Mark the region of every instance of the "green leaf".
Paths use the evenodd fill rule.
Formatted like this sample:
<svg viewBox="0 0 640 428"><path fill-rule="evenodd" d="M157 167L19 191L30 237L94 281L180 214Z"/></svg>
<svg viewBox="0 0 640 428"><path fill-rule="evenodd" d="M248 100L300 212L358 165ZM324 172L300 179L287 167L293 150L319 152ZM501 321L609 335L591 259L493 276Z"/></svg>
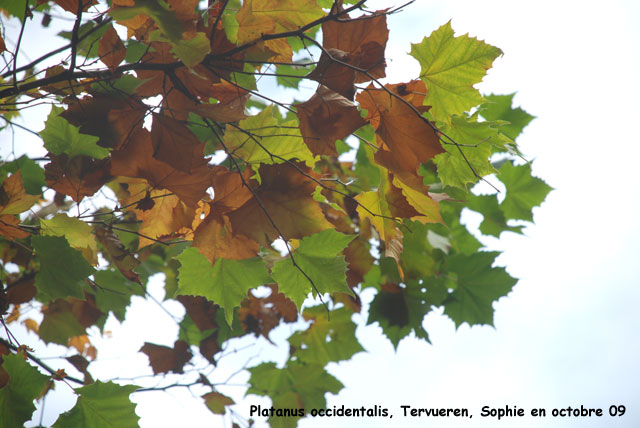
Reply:
<svg viewBox="0 0 640 428"><path fill-rule="evenodd" d="M44 314L43 320L38 330L38 334L45 343L54 343L67 346L70 338L86 334L86 329L79 321L72 311L72 304L65 300L60 299L52 302L48 305L47 310Z"/></svg>
<svg viewBox="0 0 640 428"><path fill-rule="evenodd" d="M429 233L429 226L417 221L411 222L407 221L404 231L403 242L403 251L401 255L402 266L405 277L414 278L423 278L421 277L435 274L436 266L436 261L433 255L434 250L427 237Z"/></svg>
<svg viewBox="0 0 640 428"><path fill-rule="evenodd" d="M90 20L80 26L78 32L78 37L79 41L77 45L77 53L89 59L98 57L98 49L99 41L103 36L109 27L108 25L102 25L98 28L94 30L98 25L95 21ZM73 31L61 31L58 35L70 41L72 40L73 35Z"/></svg>
<svg viewBox="0 0 640 428"><path fill-rule="evenodd" d="M172 42L176 42L181 40L184 29L184 25L170 8L168 4L162 0L136 0L134 7L117 7L109 9L109 14L117 21L126 20L131 19L140 14L147 15L152 18L165 37Z"/></svg>
<svg viewBox="0 0 640 428"><path fill-rule="evenodd" d="M117 269L108 269L106 270L100 270L94 273L94 278L95 282L98 286L94 291L96 306L105 313L111 312L120 322L124 322L126 311L130 303L132 295L144 296L144 292L140 285L128 280Z"/></svg>
<svg viewBox="0 0 640 428"><path fill-rule="evenodd" d="M172 51L187 67L192 68L200 63L210 51L210 41L204 32L198 32L190 39L181 39L173 41L163 36L159 31L151 32L150 41L162 41L171 43L172 47Z"/></svg>
<svg viewBox="0 0 640 428"><path fill-rule="evenodd" d="M65 237L70 246L81 252L86 259L91 262L97 263L97 255L98 251L95 236L93 233L93 228L87 223L76 218L68 217L67 214L61 213L48 220L42 219L40 220L42 236L54 236Z"/></svg>
<svg viewBox="0 0 640 428"><path fill-rule="evenodd" d="M263 363L248 370L251 376L249 380L250 386L245 395L252 394L270 397L275 408L299 408L301 404L306 410L325 408L326 404L325 396L327 392L337 394L343 387L342 383L325 371L324 366L315 364L306 364L290 361L284 369L278 369L274 363ZM291 398L298 398L297 402L293 401L293 405L284 405L291 402Z"/></svg>
<svg viewBox="0 0 640 428"><path fill-rule="evenodd" d="M44 171L37 163L30 159L25 155L24 155L14 161L8 162L0 166L0 186L8 174L9 173L14 174L19 170L26 193L32 195L40 195L42 192L42 187L46 185L45 180Z"/></svg>
<svg viewBox="0 0 640 428"><path fill-rule="evenodd" d="M215 414L225 415L226 411L225 407L231 405L235 404L234 400L229 397L214 391L206 394L202 397L205 401L206 406Z"/></svg>
<svg viewBox="0 0 640 428"><path fill-rule="evenodd" d="M231 43L237 43L237 37L239 25L237 20L236 15L241 6L241 0L230 0L227 4L227 6L224 10L222 17L223 28L228 39Z"/></svg>
<svg viewBox="0 0 640 428"><path fill-rule="evenodd" d="M323 304L306 309L303 314L305 320L312 322L308 329L294 333L289 339L291 346L295 348L294 356L300 361L324 366L328 363L348 360L355 354L364 350L355 336L356 325L351 319L352 312L344 308L333 310L329 314Z"/></svg>
<svg viewBox="0 0 640 428"><path fill-rule="evenodd" d="M93 91L112 95L112 96L125 98L134 94L137 88L146 81L137 78L130 74L126 74L115 80L100 81L92 84L90 89Z"/></svg>
<svg viewBox="0 0 640 428"><path fill-rule="evenodd" d="M59 115L65 111L65 109L54 105L45 123L45 128L40 133L43 140L45 148L54 154L66 154L71 158L81 154L99 159L103 159L109 155L109 150L97 145L98 137L80 133L79 128L70 124L64 117Z"/></svg>
<svg viewBox="0 0 640 428"><path fill-rule="evenodd" d="M9 376L8 382L4 387L0 389L0 428L14 428L23 427L25 422L31 419L31 417L36 408L33 401L40 396L50 378L42 374L34 367L27 363L22 354L9 354L3 356L3 362L1 366Z"/></svg>
<svg viewBox="0 0 640 428"><path fill-rule="evenodd" d="M422 291L423 286L414 281L408 281L404 288L400 288L397 292L379 291L371 303L367 324L377 322L396 349L401 339L414 332L416 336L429 341L428 335L422 324L424 318L431 309L431 304L427 299L426 293Z"/></svg>
<svg viewBox="0 0 640 428"><path fill-rule="evenodd" d="M516 233L522 233L522 226L509 226L501 209L500 209L496 195L474 195L467 200L467 207L472 210L481 213L484 218L479 228L483 234L498 237L504 231L508 231Z"/></svg>
<svg viewBox="0 0 640 428"><path fill-rule="evenodd" d="M530 164L518 166L513 166L510 162L506 162L500 169L499 179L503 182L506 188L506 195L500 206L501 209L507 219L517 219L533 221L532 209L542 203L552 188L539 178L533 177Z"/></svg>
<svg viewBox="0 0 640 428"><path fill-rule="evenodd" d="M455 186L466 190L468 184L478 182L476 174L481 177L496 172L489 160L492 153L492 144L503 144L498 133L497 124L493 122L478 122L476 114L469 118L462 116L453 116L450 125L443 127L442 131L454 140L459 146L444 144L445 153L438 154L434 159L438 169L438 175L443 185L448 186ZM463 152L464 156L459 152Z"/></svg>
<svg viewBox="0 0 640 428"><path fill-rule="evenodd" d="M512 103L515 93L505 95L498 95L492 94L485 97L486 103L481 106L480 115L487 120L492 121L501 120L509 123L500 127L499 131L514 141L519 136L522 131L535 117L520 108L512 108Z"/></svg>
<svg viewBox="0 0 640 428"><path fill-rule="evenodd" d="M93 384L79 388L74 391L79 395L75 406L69 411L62 414L53 426L55 428L81 427L86 428L137 428L139 418L135 412L136 405L130 401L129 395L139 387L132 385L118 385L112 382L105 383L98 381Z"/></svg>
<svg viewBox="0 0 640 428"><path fill-rule="evenodd" d="M480 324L486 324L493 325L493 302L510 292L517 280L513 278L501 267L491 267L499 252L478 252L469 256L460 254L450 257L447 261L446 268L449 275L456 274L457 278L456 287L444 304L446 314L459 326L466 321L469 325Z"/></svg>
<svg viewBox="0 0 640 428"><path fill-rule="evenodd" d="M345 235L332 229L328 229L301 239L299 248L293 252L293 256L300 269L297 269L289 258L276 262L271 274L278 284L278 289L293 301L300 308L303 302L312 290L310 281L300 270L304 271L313 282L320 293L342 292L352 294L346 283L346 270L347 266L342 251L356 235Z"/></svg>
<svg viewBox="0 0 640 428"><path fill-rule="evenodd" d="M246 299L248 290L272 281L261 258L256 258L241 260L232 260L218 259L213 266L206 257L195 248L190 247L177 257L182 266L179 270L179 294L202 296L221 306L224 310L226 322L231 326L233 319L233 309L240 306L241 301Z"/></svg>
<svg viewBox="0 0 640 428"><path fill-rule="evenodd" d="M307 66L300 66L284 64L276 65L276 79L278 84L284 87L298 89L302 78L310 72L311 68ZM303 59L295 62L299 63L309 63L312 61L308 58ZM290 76L298 76L298 78L292 77Z"/></svg>
<svg viewBox="0 0 640 428"><path fill-rule="evenodd" d="M64 237L52 236L32 236L31 242L40 263L40 269L35 278L35 285L40 295L45 299L53 300L59 298L65 298L71 296L83 299L82 283L89 275L93 274L94 270L79 252L71 248Z"/></svg>
<svg viewBox="0 0 640 428"><path fill-rule="evenodd" d="M315 164L314 156L309 150L303 140L296 121L288 121L279 125L279 113L274 105L270 105L258 114L238 122L237 126L227 125L224 140L227 147L234 155L253 165L257 168L261 163L268 164L281 163L285 160L297 159L304 162L311 167ZM272 156L280 156L281 160Z"/></svg>
<svg viewBox="0 0 640 428"><path fill-rule="evenodd" d="M452 115L467 111L481 103L483 99L479 92L473 85L480 82L496 58L502 54L502 50L466 35L455 37L449 21L418 44L412 44L411 55L419 61L421 68L421 78L427 86L427 96L424 103L432 106L430 112L436 120L449 122Z"/></svg>

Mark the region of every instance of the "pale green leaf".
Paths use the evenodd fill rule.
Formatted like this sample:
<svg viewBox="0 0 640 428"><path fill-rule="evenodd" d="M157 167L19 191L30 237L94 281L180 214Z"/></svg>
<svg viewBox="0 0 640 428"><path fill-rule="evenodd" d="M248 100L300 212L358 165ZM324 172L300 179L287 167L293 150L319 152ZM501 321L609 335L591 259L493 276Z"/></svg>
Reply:
<svg viewBox="0 0 640 428"><path fill-rule="evenodd" d="M411 55L418 60L421 66L421 72L420 76L427 86L427 96L424 103L432 106L430 112L436 120L449 122L452 115L462 113L482 103L483 99L478 90L473 86L481 81L496 58L502 54L502 50L466 35L455 37L450 21L432 33L429 37L425 37L421 43L412 44Z"/></svg>
<svg viewBox="0 0 640 428"><path fill-rule="evenodd" d="M79 128L70 124L64 117L59 115L64 112L64 108L53 105L51 110L45 123L45 128L39 133L43 140L45 148L55 155L65 154L72 158L79 155L89 156L98 159L103 159L109 155L109 149L97 145L99 138L94 136L80 133Z"/></svg>
<svg viewBox="0 0 640 428"><path fill-rule="evenodd" d="M232 260L218 259L212 267L210 261L195 248L186 248L177 258L182 265L179 271L179 285L178 294L203 296L224 308L225 318L229 325L232 325L234 308L239 307L242 300L246 299L248 290L267 283L271 280L267 272L263 261L259 258L240 260Z"/></svg>

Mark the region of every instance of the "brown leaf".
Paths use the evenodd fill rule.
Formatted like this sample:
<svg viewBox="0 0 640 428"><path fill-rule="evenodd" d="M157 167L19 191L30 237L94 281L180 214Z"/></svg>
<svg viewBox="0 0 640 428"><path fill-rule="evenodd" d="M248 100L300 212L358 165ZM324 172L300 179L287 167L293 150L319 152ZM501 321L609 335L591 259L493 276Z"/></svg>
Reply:
<svg viewBox="0 0 640 428"><path fill-rule="evenodd" d="M261 335L269 340L268 334L274 328L279 325L281 320L288 322L295 322L298 318L298 312L296 304L283 294L278 292L277 286L274 284L269 286L271 289L271 294L265 298L256 298L251 291L248 299L244 301L238 312L238 317L247 332L254 333L256 336Z"/></svg>
<svg viewBox="0 0 640 428"><path fill-rule="evenodd" d="M306 78L313 80L333 90L348 99L353 100L355 93L355 71L341 63L351 64L352 58L349 53L335 48L330 48L323 51L315 69L306 76Z"/></svg>
<svg viewBox="0 0 640 428"><path fill-rule="evenodd" d="M140 263L125 247L116 234L111 230L100 227L96 227L96 236L98 240L108 252L110 258L126 279L141 284L138 273L133 272L133 269L139 265Z"/></svg>
<svg viewBox="0 0 640 428"><path fill-rule="evenodd" d="M78 126L81 133L92 135L99 138L98 144L103 147L118 149L125 144L136 129L142 127L147 106L137 100L130 98L125 99L112 97L102 94L94 94L93 96L81 98L72 103L66 111L60 114L74 126Z"/></svg>
<svg viewBox="0 0 640 428"><path fill-rule="evenodd" d="M280 237L270 220L273 220L286 239L298 239L329 228L333 227L325 218L319 205L311 196L315 189L315 182L304 176L292 166L288 164L279 164L275 165L262 165L258 171L263 181L260 185L253 179L250 184L260 201L255 198L251 199L238 209L228 214L232 226L235 233L239 233L251 238L265 247L269 247L274 240ZM298 164L299 168L307 174L313 177L313 172L302 164Z"/></svg>
<svg viewBox="0 0 640 428"><path fill-rule="evenodd" d="M295 105L300 123L300 129L305 143L314 155L321 155L338 156L335 144L336 140L342 140L367 122L361 117L357 108L353 102L326 87L321 85L313 96L307 102Z"/></svg>
<svg viewBox="0 0 640 428"><path fill-rule="evenodd" d="M0 234L9 240L22 239L30 236L29 232L24 230L19 227L20 222L19 218L13 215L0 215Z"/></svg>
<svg viewBox="0 0 640 428"><path fill-rule="evenodd" d="M381 15L375 16L378 12L374 12L373 17L365 16L352 19L331 20L322 24L323 44L324 49L338 49L351 54L353 65L368 71L370 75L376 78L385 78L385 58L384 54L389 32L386 22L386 16L383 11L379 11ZM355 83L365 82L372 79L358 71L355 76Z"/></svg>
<svg viewBox="0 0 640 428"><path fill-rule="evenodd" d="M118 65L125 59L126 53L126 49L112 25L109 25L106 31L98 43L98 54L102 62L113 72L114 72Z"/></svg>
<svg viewBox="0 0 640 428"><path fill-rule="evenodd" d="M87 385L93 383L94 381L91 375L88 370L88 367L90 363L86 358L81 355L75 355L64 358L84 375L84 384Z"/></svg>
<svg viewBox="0 0 640 428"><path fill-rule="evenodd" d="M191 360L192 356L188 343L179 339L175 343L173 348L146 342L139 351L147 355L153 370L154 374L171 372L180 374L185 372L183 370L185 364Z"/></svg>
<svg viewBox="0 0 640 428"><path fill-rule="evenodd" d="M97 192L102 186L112 179L110 172L111 158L100 160L85 156L76 156L70 160L66 154L58 155L54 155L50 153L49 155L51 162L45 165L45 177L47 185L58 192L69 196L76 202L80 202L84 197L91 196Z"/></svg>
<svg viewBox="0 0 640 428"><path fill-rule="evenodd" d="M243 235L235 234L227 216L216 214L213 210L196 229L194 233L193 246L196 248L213 263L220 258L231 260L238 260L250 258L256 256L258 252L259 246L257 242Z"/></svg>
<svg viewBox="0 0 640 428"><path fill-rule="evenodd" d="M206 191L211 185L211 170L205 162L194 167L190 174L176 169L164 162L158 160L153 157L154 151L150 134L146 129L140 128L132 136L128 144L123 149L112 152L112 166L111 170L113 174L128 177L145 178L154 188L167 189L174 193L190 207L195 207L200 200L206 196Z"/></svg>
<svg viewBox="0 0 640 428"><path fill-rule="evenodd" d="M172 167L189 175L193 169L201 168L207 164L206 160L203 153L204 143L201 143L198 139L182 122L167 116L154 113L151 131L151 140L154 150L153 157L168 164Z"/></svg>
<svg viewBox="0 0 640 428"><path fill-rule="evenodd" d="M8 303L14 304L16 305L29 302L35 297L37 291L34 285L35 273L32 273L21 276L14 280L9 280L7 284L7 289L6 294Z"/></svg>
<svg viewBox="0 0 640 428"><path fill-rule="evenodd" d="M225 415L226 411L225 407L231 405L235 404L234 400L229 397L214 391L206 394L202 396L208 408L215 414Z"/></svg>
<svg viewBox="0 0 640 428"><path fill-rule="evenodd" d="M218 328L218 326L215 321L215 318L218 307L212 302L201 296L178 295L177 299L185 308L186 312L196 325L200 331Z"/></svg>
<svg viewBox="0 0 640 428"><path fill-rule="evenodd" d="M40 196L27 194L24 188L20 172L18 171L4 180L0 189L0 214L11 215L19 214L29 209L39 200Z"/></svg>
<svg viewBox="0 0 640 428"><path fill-rule="evenodd" d="M68 12L76 14L78 10L79 0L54 0L54 4L55 3ZM83 12L87 12L90 7L97 4L97 0L83 0L82 9Z"/></svg>
<svg viewBox="0 0 640 428"><path fill-rule="evenodd" d="M367 89L357 96L361 107L368 110L368 119L376 131L380 148L374 156L375 161L399 176L408 173L417 176L417 172L420 165L440 153L444 152L438 135L431 126L428 120L420 115L430 108L421 104L427 91L422 81L414 81L407 84L391 85L386 85L387 89L399 97L395 97L382 89L377 89L370 85Z"/></svg>

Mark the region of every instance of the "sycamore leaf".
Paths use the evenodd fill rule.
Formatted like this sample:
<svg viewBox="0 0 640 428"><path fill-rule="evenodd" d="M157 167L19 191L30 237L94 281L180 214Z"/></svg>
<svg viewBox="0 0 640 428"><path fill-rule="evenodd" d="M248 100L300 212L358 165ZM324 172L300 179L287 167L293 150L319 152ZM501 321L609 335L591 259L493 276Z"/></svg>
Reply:
<svg viewBox="0 0 640 428"><path fill-rule="evenodd" d="M417 44L412 44L411 55L419 61L421 68L421 79L427 84L427 96L424 104L432 106L431 112L436 120L449 122L452 115L462 113L481 103L483 99L479 91L472 86L481 81L496 58L502 54L502 50L466 35L455 37L450 21Z"/></svg>
<svg viewBox="0 0 640 428"><path fill-rule="evenodd" d="M45 165L45 172L46 184L58 192L69 196L76 202L80 202L83 198L94 194L105 184L112 178L110 171L111 159L107 158L102 160L97 160L87 156L77 156L71 159L66 155L50 155L51 162Z"/></svg>
<svg viewBox="0 0 640 428"><path fill-rule="evenodd" d="M350 294L352 293L346 283L346 278L345 274L347 266L344 258L341 254L349 242L354 239L355 235L345 235L334 230L329 229L304 238L300 242L299 247L293 252L293 256L300 269L296 268L290 259L281 260L275 264L272 273L278 285L279 290L292 300L300 308L304 300L312 290L312 286L308 279L300 270L304 271L314 283L318 292L323 293L342 292Z"/></svg>
<svg viewBox="0 0 640 428"><path fill-rule="evenodd" d="M320 8L315 0L245 0L236 16L238 24L237 44L241 45L256 40L264 34L297 30L300 27L324 16L325 12Z"/></svg>
<svg viewBox="0 0 640 428"><path fill-rule="evenodd" d="M425 91L424 84L418 80L407 83L390 85L385 85L386 90L375 88L371 85L358 95L357 99L362 108L368 111L367 118L375 129L378 136L380 149L376 153L374 157L377 163L383 166L395 174L409 174L416 175L420 165L444 151L440 142L440 138L427 118L421 115L430 108L422 105Z"/></svg>
<svg viewBox="0 0 640 428"><path fill-rule="evenodd" d="M122 323L125 319L126 311L131 301L133 295L144 296L144 291L140 285L133 282L124 277L119 271L112 269L95 271L94 277L94 281L98 286L94 290L96 306L103 312L108 314L110 312Z"/></svg>
<svg viewBox="0 0 640 428"><path fill-rule="evenodd" d="M139 275L133 271L140 263L126 248L117 235L111 230L103 228L96 228L96 234L97 238L106 251L106 255L103 250L103 255L113 263L117 267L124 277L131 281L140 283Z"/></svg>
<svg viewBox="0 0 640 428"><path fill-rule="evenodd" d="M446 271L457 276L455 288L444 303L445 313L459 326L466 321L469 325L480 324L486 324L493 325L493 310L492 303L511 291L517 281L513 278L501 267L491 267L499 252L478 252L469 256L460 254L450 257L446 263Z"/></svg>
<svg viewBox="0 0 640 428"><path fill-rule="evenodd" d="M0 367L9 375L8 384L0 389L0 428L10 428L23 427L24 423L28 421L35 410L34 400L39 398L46 385L50 378L42 374L34 367L27 362L24 355L20 354L10 354L2 356L3 362Z"/></svg>
<svg viewBox="0 0 640 428"><path fill-rule="evenodd" d="M146 354L149 359L154 374L171 372L180 374L184 373L183 366L190 361L193 356L186 341L179 340L175 342L173 349L168 347L145 342L139 351Z"/></svg>
<svg viewBox="0 0 640 428"><path fill-rule="evenodd" d="M184 26L173 11L171 11L167 3L162 0L135 0L135 4L131 7L114 7L109 10L109 14L117 21L124 21L132 19L141 14L151 17L167 39L173 42L177 42L181 40Z"/></svg>
<svg viewBox="0 0 640 428"><path fill-rule="evenodd" d="M21 176L21 172L17 171L8 178L4 180L0 189L0 215L13 215L22 213L32 207L39 200L39 195L31 195L26 193Z"/></svg>
<svg viewBox="0 0 640 428"><path fill-rule="evenodd" d="M310 177L314 177L314 172L297 163L297 169L288 163L278 165L261 165L259 172L262 182L258 187L253 179L249 185L254 188L255 195L241 207L228 214L235 233L239 233L251 238L265 247L269 247L273 241L281 237L272 224L272 219L285 239L297 239L334 227L326 219L319 204L311 197L315 190L316 183L309 178L302 175L298 170L302 171Z"/></svg>
<svg viewBox="0 0 640 428"><path fill-rule="evenodd" d="M427 300L426 294L420 290L420 285L413 281L406 284L406 288L393 287L391 291L380 290L370 305L368 324L378 322L384 333L396 349L401 339L407 336L413 331L417 337L422 338L428 341L428 335L422 324L424 317L431 311L431 306Z"/></svg>
<svg viewBox="0 0 640 428"><path fill-rule="evenodd" d="M113 72L117 67L125 58L126 54L126 50L123 44L112 25L110 24L98 44L98 55L100 56L100 60Z"/></svg>
<svg viewBox="0 0 640 428"><path fill-rule="evenodd" d="M45 124L45 128L39 132L44 142L44 146L52 153L58 155L65 154L72 158L79 155L84 155L98 159L103 159L109 155L109 149L97 145L98 138L90 135L80 133L79 128L70 124L61 114L66 110L64 108L53 105Z"/></svg>
<svg viewBox="0 0 640 428"><path fill-rule="evenodd" d="M227 396L214 391L206 394L202 396L208 408L215 414L225 415L226 410L226 406L229 406L235 404L235 401L231 398Z"/></svg>
<svg viewBox="0 0 640 428"><path fill-rule="evenodd" d="M518 166L514 166L509 162L505 162L500 169L499 176L500 181L504 183L507 190L506 195L500 206L501 209L507 219L520 219L529 221L533 221L532 209L542 203L552 188L539 178L532 176L530 164Z"/></svg>
<svg viewBox="0 0 640 428"><path fill-rule="evenodd" d="M314 156L305 145L301 134L295 121L288 121L280 124L278 119L279 113L274 105L270 105L256 115L240 121L237 125L227 125L224 139L226 147L234 155L258 168L259 164L270 164L281 163L286 160L297 159L304 162L311 167L315 162Z"/></svg>
<svg viewBox="0 0 640 428"><path fill-rule="evenodd" d="M232 260L218 259L213 266L210 261L195 248L187 248L177 258L182 265L179 271L179 294L199 296L203 296L224 308L226 322L231 326L234 316L234 308L239 307L242 300L246 299L248 290L264 284L270 282L264 263L260 258L256 258L241 260Z"/></svg>
<svg viewBox="0 0 640 428"><path fill-rule="evenodd" d="M500 126L499 131L514 141L519 136L522 131L535 117L529 114L519 107L513 109L512 104L515 93L506 95L496 95L492 94L485 97L486 101L481 107L479 111L482 117L489 121L505 121L509 123Z"/></svg>
<svg viewBox="0 0 640 428"><path fill-rule="evenodd" d="M339 156L335 145L337 140L343 139L362 126L366 124L354 103L346 98L321 85L316 92L308 101L296 105L297 115L300 121L300 130L304 138L304 142L314 155Z"/></svg>
<svg viewBox="0 0 640 428"><path fill-rule="evenodd" d="M118 385L112 382L105 383L98 381L90 385L78 388L74 391L79 395L75 406L69 411L62 414L52 428L65 428L75 426L89 428L137 428L139 418L135 412L135 405L129 400L129 395L139 387L132 385Z"/></svg>
<svg viewBox="0 0 640 428"><path fill-rule="evenodd" d="M438 168L438 175L443 185L450 186L455 186L466 190L468 184L477 182L480 177L496 172L489 160L492 153L494 144L502 144L496 122L478 122L476 114L469 118L462 116L453 116L450 125L444 127L443 131L461 146L445 145L445 152L435 157L435 162ZM464 152L464 158L460 152Z"/></svg>
<svg viewBox="0 0 640 428"><path fill-rule="evenodd" d="M384 54L389 34L385 14L376 15L375 11L372 16L368 16L350 19L331 20L322 24L323 42L323 48L328 49L334 48L345 52L349 52L355 60L353 65L368 72L374 78L385 78L385 58ZM361 72L356 72L355 83L362 83L372 79Z"/></svg>
<svg viewBox="0 0 640 428"><path fill-rule="evenodd" d="M40 269L36 276L35 284L38 291L44 298L51 300L70 296L82 298L82 281L95 272L79 251L72 249L64 237L52 236L32 236L31 242L40 263Z"/></svg>
<svg viewBox="0 0 640 428"><path fill-rule="evenodd" d="M86 334L86 328L96 323L104 314L96 307L94 303L84 300L70 298L66 300L60 298L50 303L42 311L44 316L38 332L40 337L44 342L49 343L53 342L62 345L68 345L69 339Z"/></svg>
<svg viewBox="0 0 640 428"><path fill-rule="evenodd" d="M13 215L0 215L0 235L10 240L21 239L28 237L30 233L20 228L20 218Z"/></svg>
<svg viewBox="0 0 640 428"><path fill-rule="evenodd" d="M165 115L154 114L151 132L151 140L154 150L153 157L166 163L172 167L182 172L189 174L195 169L207 163L203 153L204 143L201 143L198 139L182 122Z"/></svg>
<svg viewBox="0 0 640 428"><path fill-rule="evenodd" d="M43 219L40 220L42 236L58 236L65 237L71 247L81 252L87 261L93 265L97 265L97 245L95 235L92 234L93 228L83 221L76 218L72 218L63 213L55 216L49 220Z"/></svg>
<svg viewBox="0 0 640 428"><path fill-rule="evenodd" d="M305 330L294 333L288 340L295 349L294 355L299 361L324 366L328 363L348 360L356 353L365 351L357 340L355 334L356 325L351 319L352 312L344 308L331 311L330 316L324 306L320 305L305 309L303 316L307 321L311 321L311 325Z"/></svg>
<svg viewBox="0 0 640 428"><path fill-rule="evenodd" d="M479 229L482 234L498 237L504 231L508 231L516 233L522 233L523 226L512 226L508 225L503 212L500 208L498 202L496 195L471 195L466 206L472 210L481 213L484 217L483 221L480 225Z"/></svg>
<svg viewBox="0 0 640 428"><path fill-rule="evenodd" d="M122 149L112 153L112 174L145 179L153 186L160 189L164 188L173 192L189 206L194 207L206 194L206 190L211 184L211 171L206 162L193 163L191 173L187 173L177 169L153 157L155 152L150 132L140 127L131 137L129 143Z"/></svg>
<svg viewBox="0 0 640 428"><path fill-rule="evenodd" d="M325 394L329 392L336 395L343 387L342 383L325 371L323 366L315 364L304 364L300 362L291 362L284 368L278 369L275 363L263 363L248 370L251 376L249 380L250 386L246 393L270 397L275 408L304 408L308 412L312 409L326 408ZM281 418L272 418L272 420Z"/></svg>
<svg viewBox="0 0 640 428"><path fill-rule="evenodd" d="M0 166L0 184L2 184L6 178L5 174L9 173L13 174L18 173L22 179L23 187L27 194L40 196L42 192L42 188L45 184L44 171L37 163L29 158L25 154L19 158L13 161L5 163Z"/></svg>

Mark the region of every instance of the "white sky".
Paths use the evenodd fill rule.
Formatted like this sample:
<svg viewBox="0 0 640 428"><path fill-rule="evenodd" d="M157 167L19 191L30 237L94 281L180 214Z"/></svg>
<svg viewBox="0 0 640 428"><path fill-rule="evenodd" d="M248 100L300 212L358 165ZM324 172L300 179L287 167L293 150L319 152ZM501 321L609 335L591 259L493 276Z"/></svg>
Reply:
<svg viewBox="0 0 640 428"><path fill-rule="evenodd" d="M517 93L515 103L537 117L518 140L523 152L534 161L533 171L555 188L541 208L534 210L536 225L526 229L526 237L505 233L500 241L484 240L489 246L505 251L499 260L519 282L511 294L496 304L495 328L462 326L456 331L452 322L435 313L425 319L432 345L409 337L394 351L377 326L366 326L358 315L358 335L368 353L359 354L347 362L329 365L330 371L347 386L338 396L327 395L329 405L353 407L380 405L389 408L395 419L303 419L300 428L332 426L428 426L434 428L454 426L474 428L499 426L495 419L479 417L481 406L517 406L524 409L584 406L602 408L605 416L597 419L555 418L534 419L530 417L503 420L502 425L524 427L640 427L640 367L639 316L640 194L636 186L640 140L635 128L638 114L640 55L639 6L631 1L547 1L418 1L390 19L391 37L387 50L389 82L407 81L418 76L419 66L407 53L411 46L450 19L457 36L467 32L505 51L480 87L484 93ZM106 341L98 362L91 365L99 376L133 376L148 363L145 356L136 353L142 341L171 344L175 338L175 325L154 306L137 300L124 326L114 326L114 339ZM187 425L216 426L220 422L186 391L134 395L143 427ZM467 407L475 416L471 420L401 418L403 404L415 407ZM281 349L265 348L259 358L282 362L287 353L286 345ZM60 391L58 399L58 410L66 410L74 404L69 392ZM628 413L619 419L607 416L609 405L625 405ZM269 403L250 395L235 410L247 416L250 403ZM243 359L220 368L214 377L224 379ZM137 325L145 328L114 342ZM223 390L241 399L241 388ZM248 376L240 375L234 381L244 383ZM381 8L393 3L379 1Z"/></svg>

